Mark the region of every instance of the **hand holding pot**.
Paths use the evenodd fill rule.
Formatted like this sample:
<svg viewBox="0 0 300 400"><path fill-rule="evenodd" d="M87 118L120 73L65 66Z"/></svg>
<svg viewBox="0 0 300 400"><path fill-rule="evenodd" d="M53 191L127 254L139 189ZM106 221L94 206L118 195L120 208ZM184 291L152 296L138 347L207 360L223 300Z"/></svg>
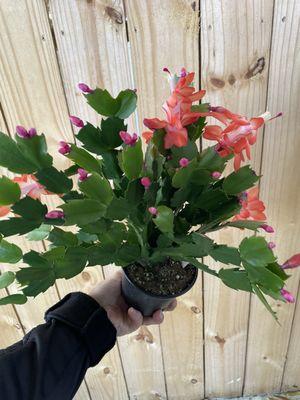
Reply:
<svg viewBox="0 0 300 400"><path fill-rule="evenodd" d="M94 287L89 294L93 298L106 310L108 317L117 330L117 335L120 336L133 332L143 325L159 324L163 322L164 316L162 311L160 310L155 311L151 317L143 317L142 313L134 308L127 305L122 295L121 290L122 273L118 271L111 277ZM165 311L170 311L174 310L177 304L176 298L174 299Z"/></svg>

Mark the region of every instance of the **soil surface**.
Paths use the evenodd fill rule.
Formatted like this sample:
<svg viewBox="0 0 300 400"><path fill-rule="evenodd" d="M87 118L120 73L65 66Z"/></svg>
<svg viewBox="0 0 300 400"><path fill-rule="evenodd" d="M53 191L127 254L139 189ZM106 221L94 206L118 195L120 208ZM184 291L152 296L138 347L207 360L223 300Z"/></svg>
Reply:
<svg viewBox="0 0 300 400"><path fill-rule="evenodd" d="M194 279L196 272L196 268L190 264L185 267L182 266L181 262L169 259L167 262L158 264L153 266L145 267L139 264L132 264L126 267L126 271L129 278L139 287L152 294L165 296L172 295L178 295L185 290Z"/></svg>

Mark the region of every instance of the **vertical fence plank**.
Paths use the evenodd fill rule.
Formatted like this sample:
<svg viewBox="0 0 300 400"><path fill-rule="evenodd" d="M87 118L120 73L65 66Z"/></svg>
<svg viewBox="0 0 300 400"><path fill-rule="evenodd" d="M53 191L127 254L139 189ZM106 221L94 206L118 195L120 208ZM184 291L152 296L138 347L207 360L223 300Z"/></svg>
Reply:
<svg viewBox="0 0 300 400"><path fill-rule="evenodd" d="M285 115L268 126L265 131L262 165L262 172L264 176L261 186L261 193L267 207L267 215L271 225L275 227L275 234L269 238L277 243L277 251L279 262L283 262L290 256L299 251L300 221L299 206L300 202L299 191L300 184L299 165L300 134L299 129L300 120L298 108L300 100L299 89L300 80L298 51L300 44L299 27L300 5L299 1L275 1L268 97L268 109L275 114L280 111ZM281 325L280 327L255 299L252 303L250 321L245 394L279 390L281 384L288 346L294 310L294 306L273 301L273 307L278 310L278 315ZM284 386L291 384L299 384L299 353L296 353L298 345L295 341L295 333L299 332L299 312L294 321L291 344L288 355L292 359L288 359L286 373L284 377ZM300 272L293 271L293 276L288 283L288 287L293 293L297 294Z"/></svg>
<svg viewBox="0 0 300 400"><path fill-rule="evenodd" d="M1 26L0 49L0 100L3 112L9 130L12 135L16 125L35 126L37 130L45 133L50 151L53 155L57 155L57 142L61 140L73 141L73 136L68 117L67 107L62 86L47 13L44 1L40 0L35 2L24 0L19 0L13 4L7 0L3 0L0 5L0 20ZM26 305L16 307L25 331L42 322L45 310L58 300L58 296L55 286L35 300L29 300ZM85 385L82 385L76 396L76 399L88 399L89 395ZM14 242L18 244L24 251L29 251L29 244L22 238L13 238ZM43 252L43 246L31 243L30 248ZM66 165L66 160L59 156L57 164L62 168Z"/></svg>
<svg viewBox="0 0 300 400"><path fill-rule="evenodd" d="M163 117L161 106L170 93L169 88L164 76L163 67L167 67L172 71L178 71L184 66L190 71L196 71L196 87L198 87L199 55L199 15L198 2L183 0L149 1L125 0L128 25L129 39L131 50L134 80L138 95L138 112L139 130L143 130L142 120L146 117ZM160 327L167 395L169 399L197 399L203 396L202 304L201 297L202 285L200 276L192 291L182 297L178 298L178 307L176 311L167 315L164 322ZM150 327L151 335L148 335L148 340L152 341L152 334L155 342L159 340L158 329ZM162 367L158 359L155 364L161 369L158 371L161 387L163 374ZM163 389L157 390L154 385L149 386L148 390L153 389L163 396ZM135 384L132 388L134 394L138 389L138 382L134 379ZM140 398L148 398L144 389L145 397Z"/></svg>
<svg viewBox="0 0 300 400"><path fill-rule="evenodd" d="M201 54L202 88L207 89L207 97L204 99L214 105L222 105L236 112L249 116L258 115L264 111L265 107L267 88L269 54L272 20L272 1L262 1L250 2L246 0L238 1L213 1L201 1ZM205 393L206 397L223 396L239 396L242 392L246 351L249 299L248 293L235 292L224 286L219 280L205 275L204 282L205 349ZM239 231L229 229L211 236L218 242L234 246L238 245L243 236ZM259 172L262 138L262 131L253 153L251 165ZM211 266L220 267L217 263L209 262ZM212 145L212 142L207 143L203 146Z"/></svg>
<svg viewBox="0 0 300 400"><path fill-rule="evenodd" d="M57 46L57 52L70 114L78 115L83 119L95 124L99 123L100 118L98 114L89 107L77 87L78 82L84 82L93 87L97 86L108 89L114 97L121 90L131 87L130 65L129 65L124 11L121 1L92 2L86 1L75 2L70 0L50 0L49 5ZM128 395L118 347L116 346L110 353L106 355L99 365L89 370L86 378L92 398L97 400L100 394L104 399L127 399ZM59 286L60 293L65 293L71 290L82 290L87 291L89 287L103 279L100 267L86 270L74 280L61 282ZM127 360L127 370L131 360ZM122 339L119 345L122 349ZM139 361L144 363L140 357Z"/></svg>

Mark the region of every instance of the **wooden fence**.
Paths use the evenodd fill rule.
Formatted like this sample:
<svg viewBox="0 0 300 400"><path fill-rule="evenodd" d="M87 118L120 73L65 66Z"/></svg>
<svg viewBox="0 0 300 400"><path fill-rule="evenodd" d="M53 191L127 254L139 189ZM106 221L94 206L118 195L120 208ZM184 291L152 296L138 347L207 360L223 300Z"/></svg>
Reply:
<svg viewBox="0 0 300 400"><path fill-rule="evenodd" d="M274 114L282 110L285 116L269 124L259 137L252 163L264 176L261 185L261 196L267 206L268 218L276 232L269 237L278 244L277 252L281 261L300 249L300 178L299 163L300 141L300 37L299 32L300 0L292 0L103 0L0 0L0 129L11 135L17 124L35 127L47 135L52 153L57 155L58 140L74 141L74 135L67 115L74 114L94 123L98 117L86 105L77 88L77 83L82 81L92 86L105 87L115 95L123 88L137 88L139 97L138 112L131 122L131 128L141 132L143 117L161 116L161 104L170 91L163 81L162 67L168 66L172 70L185 66L202 77L197 85L207 89L206 101L227 106L234 111L250 116L260 114L267 108ZM278 310L281 326L277 325L254 297L230 290L210 276L200 276L192 291L179 299L178 310L168 315L162 327L143 327L136 333L119 339L118 344L99 365L89 371L75 399L109 400L142 399L198 399L217 396L237 396L284 390L296 390L300 384L300 295L295 305L272 304ZM42 321L44 311L66 293L76 290L86 290L104 277L101 268L90 268L74 279L61 281L45 294L23 306L7 306L0 309L0 346L4 347L20 339L23 334ZM228 230L217 235L220 241L229 244L241 239L241 234ZM297 295L300 275L296 270L288 288ZM65 157L56 156L59 168L65 166ZM103 272L109 274L113 266Z"/></svg>

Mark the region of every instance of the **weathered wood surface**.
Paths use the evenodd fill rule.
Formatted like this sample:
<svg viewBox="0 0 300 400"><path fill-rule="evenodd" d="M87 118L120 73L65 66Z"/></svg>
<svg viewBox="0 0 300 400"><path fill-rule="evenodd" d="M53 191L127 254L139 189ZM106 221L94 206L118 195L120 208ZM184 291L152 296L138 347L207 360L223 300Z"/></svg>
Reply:
<svg viewBox="0 0 300 400"><path fill-rule="evenodd" d="M74 141L73 130L67 118L70 113L96 124L100 119L86 104L77 87L78 82L84 81L91 86L105 87L115 95L123 88L137 88L139 99L138 113L128 122L130 131L143 132L142 118L162 115L161 105L169 92L167 82L163 82L163 66L176 71L183 66L194 71L201 80L195 84L207 89L207 100L216 105L221 104L247 116L257 115L267 108L273 113L284 111L284 117L269 124L260 136L250 163L265 175L261 185L261 195L267 206L267 216L277 232L269 238L277 243L280 262L299 249L300 223L299 170L297 158L300 147L299 136L299 28L300 4L298 0L240 0L205 0L198 2L187 0L16 0L1 0L0 5L0 129L11 136L17 124L34 127L46 133L52 155L57 155L58 140ZM200 275L196 285L188 294L179 299L178 310L167 315L162 327L144 327L135 333L119 340L117 347L105 357L99 365L89 371L76 399L126 399L145 400L162 398L176 400L220 396L237 396L263 392L296 389L300 384L299 338L300 330L300 300L294 305L282 305L278 311L282 327L276 325L257 301L246 294L234 293L215 279ZM42 321L44 311L66 293L76 290L87 291L103 277L101 268L89 268L75 279L59 281L56 287L23 306L7 306L0 309L0 346L4 347L20 339L23 334ZM216 236L222 242L235 245L243 236L239 233L228 230ZM299 283L299 273L295 273L289 287L296 295ZM57 166L62 169L68 164L64 157L56 156ZM108 275L116 268L110 265L104 272ZM49 207L56 203L49 198ZM16 239L22 247L26 244Z"/></svg>

